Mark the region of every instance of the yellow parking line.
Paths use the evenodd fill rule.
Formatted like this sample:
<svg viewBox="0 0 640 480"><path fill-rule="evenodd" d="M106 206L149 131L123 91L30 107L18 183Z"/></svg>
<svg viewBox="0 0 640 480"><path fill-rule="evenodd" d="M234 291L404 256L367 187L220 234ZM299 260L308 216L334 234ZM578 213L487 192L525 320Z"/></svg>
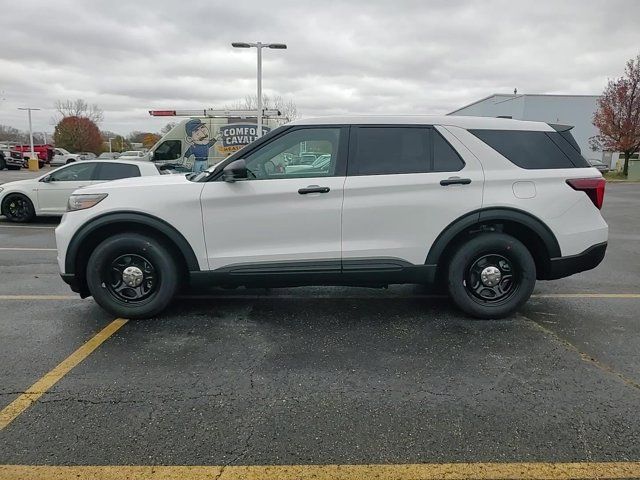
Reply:
<svg viewBox="0 0 640 480"><path fill-rule="evenodd" d="M534 298L624 298L640 298L640 293L567 293L561 293L557 294L535 294L531 296Z"/></svg>
<svg viewBox="0 0 640 480"><path fill-rule="evenodd" d="M219 480L358 480L365 479L388 480L481 479L487 480L588 479L594 478L609 479L636 478L640 476L640 462L610 462L554 463L468 463L372 465L278 465L256 466L44 466L9 465L0 466L0 480L85 480L191 480L215 478Z"/></svg>
<svg viewBox="0 0 640 480"><path fill-rule="evenodd" d="M31 405L36 401L71 370L85 359L98 347L125 324L128 321L124 319L116 319L105 327L93 337L85 343L53 369L42 377L27 390L10 404L0 411L0 431L8 425Z"/></svg>

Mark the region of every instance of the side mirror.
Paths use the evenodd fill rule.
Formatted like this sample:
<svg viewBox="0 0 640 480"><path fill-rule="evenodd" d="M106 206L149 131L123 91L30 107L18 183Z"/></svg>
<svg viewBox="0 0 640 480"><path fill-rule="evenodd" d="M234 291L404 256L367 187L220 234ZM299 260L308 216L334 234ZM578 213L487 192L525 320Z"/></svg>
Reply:
<svg viewBox="0 0 640 480"><path fill-rule="evenodd" d="M46 183L52 182L51 181L51 175L47 175L44 177L39 181Z"/></svg>
<svg viewBox="0 0 640 480"><path fill-rule="evenodd" d="M238 180L243 180L248 178L248 173L245 160L243 159L239 159L234 161L229 164L223 169L223 173L222 177L224 181L232 183Z"/></svg>

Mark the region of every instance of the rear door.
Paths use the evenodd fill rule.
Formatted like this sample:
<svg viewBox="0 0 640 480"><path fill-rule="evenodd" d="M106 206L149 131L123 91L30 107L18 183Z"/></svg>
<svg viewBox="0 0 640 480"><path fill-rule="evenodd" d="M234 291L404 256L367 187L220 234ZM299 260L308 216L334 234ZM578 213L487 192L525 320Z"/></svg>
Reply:
<svg viewBox="0 0 640 480"><path fill-rule="evenodd" d="M484 182L483 171L477 159L452 135L442 128L418 125L364 125L351 127L348 174L345 184L342 229L343 270L362 269L363 264L380 265L385 260L408 262L415 265L422 265L432 244L445 227L462 215L481 207Z"/></svg>

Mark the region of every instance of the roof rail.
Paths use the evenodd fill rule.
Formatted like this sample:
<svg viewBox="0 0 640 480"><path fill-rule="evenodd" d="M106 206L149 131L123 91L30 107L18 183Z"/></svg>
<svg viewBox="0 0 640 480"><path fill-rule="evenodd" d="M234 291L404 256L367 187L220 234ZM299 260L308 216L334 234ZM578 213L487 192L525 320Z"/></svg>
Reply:
<svg viewBox="0 0 640 480"><path fill-rule="evenodd" d="M204 109L198 110L152 110L148 112L152 116L173 116L196 117L217 117L221 118L234 117L239 117L243 118L250 117L256 117L258 113L258 110L226 110ZM263 109L263 117L281 116L281 112L276 109Z"/></svg>

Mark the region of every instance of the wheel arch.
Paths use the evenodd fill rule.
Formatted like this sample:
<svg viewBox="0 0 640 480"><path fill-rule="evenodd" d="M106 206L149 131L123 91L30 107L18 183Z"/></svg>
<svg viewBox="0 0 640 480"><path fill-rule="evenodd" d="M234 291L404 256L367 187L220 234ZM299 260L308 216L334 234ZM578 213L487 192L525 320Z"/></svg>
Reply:
<svg viewBox="0 0 640 480"><path fill-rule="evenodd" d="M470 236L489 231L498 231L511 235L523 243L530 251L536 264L537 278L542 279L548 278L550 271L551 259L561 256L560 248L556 237L547 225L540 219L524 211L506 207L497 207L477 210L460 217L446 227L435 240L428 253L425 264L436 266L436 277L441 276L449 260L458 246Z"/></svg>
<svg viewBox="0 0 640 480"><path fill-rule="evenodd" d="M115 234L127 232L134 232L153 237L163 242L170 250L178 264L178 268L186 275L189 271L199 271L200 269L196 256L191 246L182 234L172 226L163 220L148 214L136 212L120 212L116 213L108 213L95 218L82 226L73 236L68 246L65 261L65 273L75 275L81 291L87 291L85 275L86 265L93 250L103 239Z"/></svg>

